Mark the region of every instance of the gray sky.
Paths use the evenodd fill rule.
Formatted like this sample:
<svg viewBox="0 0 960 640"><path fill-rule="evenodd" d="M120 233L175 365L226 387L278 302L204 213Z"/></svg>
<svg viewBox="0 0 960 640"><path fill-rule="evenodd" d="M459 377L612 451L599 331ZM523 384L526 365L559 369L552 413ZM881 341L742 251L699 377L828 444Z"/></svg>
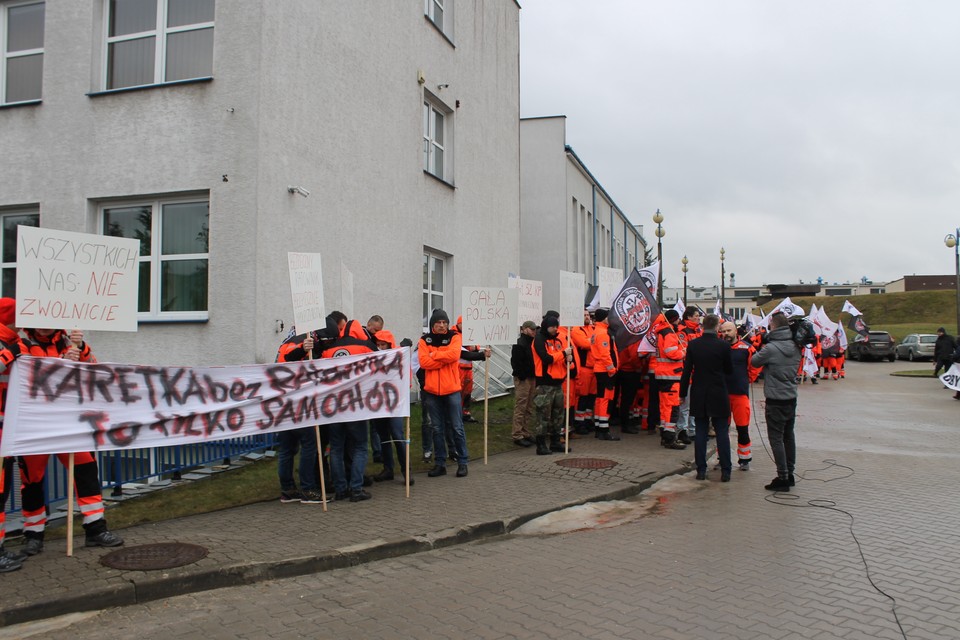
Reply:
<svg viewBox="0 0 960 640"><path fill-rule="evenodd" d="M737 286L771 283L858 281L863 275L878 283L908 274L938 274L954 272L954 254L942 242L960 223L960 1L949 0L521 0L521 116L567 115L567 140L633 223L644 225L644 235L656 250L651 216L658 207L664 215L664 275L668 286L682 286L681 256L689 256L689 285L715 285L720 279L719 249L726 248L726 274L735 273Z"/></svg>

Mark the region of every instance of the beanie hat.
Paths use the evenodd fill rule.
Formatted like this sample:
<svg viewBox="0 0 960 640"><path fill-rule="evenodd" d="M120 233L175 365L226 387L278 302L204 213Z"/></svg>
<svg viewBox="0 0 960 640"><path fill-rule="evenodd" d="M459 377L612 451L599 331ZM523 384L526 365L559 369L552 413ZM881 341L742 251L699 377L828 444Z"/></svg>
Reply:
<svg viewBox="0 0 960 640"><path fill-rule="evenodd" d="M14 299L5 297L6 298L0 298L0 324L5 326L13 324L15 320L16 304Z"/></svg>
<svg viewBox="0 0 960 640"><path fill-rule="evenodd" d="M609 310L604 308L598 308L594 313L594 319L597 321L604 321L608 316Z"/></svg>
<svg viewBox="0 0 960 640"><path fill-rule="evenodd" d="M550 327L559 327L559 319L552 315L545 315L540 326L545 330Z"/></svg>
<svg viewBox="0 0 960 640"><path fill-rule="evenodd" d="M664 315L668 322L673 323L679 320L680 314L674 309L670 309L666 311L665 310Z"/></svg>
<svg viewBox="0 0 960 640"><path fill-rule="evenodd" d="M544 317L553 317L559 319L560 315L558 311L553 310L549 310L545 312Z"/></svg>
<svg viewBox="0 0 960 640"><path fill-rule="evenodd" d="M435 309L430 317L429 326L430 331L437 322L444 321L449 324L449 317L445 311L441 309Z"/></svg>

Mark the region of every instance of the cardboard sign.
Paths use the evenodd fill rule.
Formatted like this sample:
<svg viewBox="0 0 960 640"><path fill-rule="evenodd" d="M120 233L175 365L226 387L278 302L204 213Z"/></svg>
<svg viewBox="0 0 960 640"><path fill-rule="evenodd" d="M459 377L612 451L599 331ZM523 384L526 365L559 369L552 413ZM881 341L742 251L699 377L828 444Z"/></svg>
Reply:
<svg viewBox="0 0 960 640"><path fill-rule="evenodd" d="M24 328L50 328L116 331L137 331L137 314L139 279L139 240L24 226L18 226L16 288L17 293L16 326Z"/></svg>
<svg viewBox="0 0 960 640"><path fill-rule="evenodd" d="M515 288L519 291L517 327L528 321L532 321L539 325L542 319L543 314L542 291L542 281L528 280L515 277L508 277L508 288Z"/></svg>
<svg viewBox="0 0 960 640"><path fill-rule="evenodd" d="M325 319L326 315L324 301L321 257L320 253L304 253L288 252L288 260L295 328L297 332L301 334L310 331L325 328Z"/></svg>
<svg viewBox="0 0 960 640"><path fill-rule="evenodd" d="M518 290L509 288L463 287L461 300L462 332L462 341L464 345L479 345L512 344L517 340Z"/></svg>
<svg viewBox="0 0 960 640"><path fill-rule="evenodd" d="M619 292L624 282L624 278L622 269L603 267L598 267L599 305L600 307L609 309L613 300Z"/></svg>
<svg viewBox="0 0 960 640"><path fill-rule="evenodd" d="M559 321L561 326L579 326L583 324L584 312L584 300L585 278L584 274L569 272L560 270L560 298L559 309L560 317Z"/></svg>

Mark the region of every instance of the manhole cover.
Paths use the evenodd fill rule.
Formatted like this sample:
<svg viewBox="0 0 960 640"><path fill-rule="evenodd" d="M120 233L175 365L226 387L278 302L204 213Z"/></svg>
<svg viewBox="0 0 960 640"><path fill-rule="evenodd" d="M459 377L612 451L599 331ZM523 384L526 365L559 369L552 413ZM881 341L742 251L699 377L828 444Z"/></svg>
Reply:
<svg viewBox="0 0 960 640"><path fill-rule="evenodd" d="M100 560L101 564L108 567L121 570L140 570L145 571L167 569L187 565L206 557L208 550L204 547L192 544L173 542L171 543L159 543L135 546L122 549L104 555Z"/></svg>
<svg viewBox="0 0 960 640"><path fill-rule="evenodd" d="M584 469L608 469L616 466L620 463L611 460L598 458L570 458L566 459L558 460L554 463L562 467Z"/></svg>

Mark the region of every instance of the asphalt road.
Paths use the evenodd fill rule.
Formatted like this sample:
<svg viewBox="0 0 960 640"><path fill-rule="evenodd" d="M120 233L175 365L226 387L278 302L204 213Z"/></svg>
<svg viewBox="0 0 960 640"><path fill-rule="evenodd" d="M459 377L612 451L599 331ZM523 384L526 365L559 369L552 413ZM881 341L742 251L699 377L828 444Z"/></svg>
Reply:
<svg viewBox="0 0 960 640"><path fill-rule="evenodd" d="M794 492L773 496L762 488L775 474L764 447L765 432L754 428L754 470L734 473L733 482L721 484L716 470L705 484L687 478L672 481L661 496L610 506L620 525L552 535L516 535L309 576L176 597L145 604L31 623L0 630L0 637L71 638L95 634L113 638L468 638L565 638L766 639L770 638L917 639L960 638L960 492L956 487L960 442L959 405L937 380L889 377L892 370L918 368L914 363L853 363L847 363L847 380L802 386L798 422L799 480Z"/></svg>

